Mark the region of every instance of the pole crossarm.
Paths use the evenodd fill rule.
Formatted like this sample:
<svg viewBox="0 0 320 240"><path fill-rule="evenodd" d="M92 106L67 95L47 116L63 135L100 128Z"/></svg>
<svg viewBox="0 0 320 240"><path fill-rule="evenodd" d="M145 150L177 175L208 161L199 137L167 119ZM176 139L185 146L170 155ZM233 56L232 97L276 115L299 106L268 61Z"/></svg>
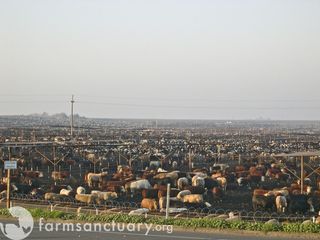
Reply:
<svg viewBox="0 0 320 240"><path fill-rule="evenodd" d="M119 150L117 150L119 155L125 159L125 160L130 161L127 157L122 154L121 154Z"/></svg>
<svg viewBox="0 0 320 240"><path fill-rule="evenodd" d="M307 178L314 174L314 173L319 175L320 176L320 174L318 172L319 169L320 171L320 167L319 167L315 169L309 165L310 164L305 163L306 166L312 170L312 172L305 177Z"/></svg>
<svg viewBox="0 0 320 240"><path fill-rule="evenodd" d="M56 165L58 164L65 159L65 158L69 153L69 152L64 155L59 159L56 161L54 157L53 161L46 156L46 155L42 153L37 149L34 150L45 159L51 163L52 165Z"/></svg>
<svg viewBox="0 0 320 240"><path fill-rule="evenodd" d="M54 162L45 155L42 153L37 149L35 149L36 153L37 153L42 156L42 157L48 161L52 164L54 165Z"/></svg>
<svg viewBox="0 0 320 240"><path fill-rule="evenodd" d="M301 179L301 177L300 177L295 173L289 169L286 165L284 165L286 169L287 170L292 174L298 179Z"/></svg>

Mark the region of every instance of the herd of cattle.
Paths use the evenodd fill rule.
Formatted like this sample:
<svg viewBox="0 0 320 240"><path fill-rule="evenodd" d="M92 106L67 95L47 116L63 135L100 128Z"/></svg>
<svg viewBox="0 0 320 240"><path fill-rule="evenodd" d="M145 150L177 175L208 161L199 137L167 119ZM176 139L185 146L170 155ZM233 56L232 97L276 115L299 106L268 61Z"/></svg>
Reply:
<svg viewBox="0 0 320 240"><path fill-rule="evenodd" d="M237 191L244 194L248 193L252 194L252 207L254 211L276 211L280 213L303 213L320 211L320 180L304 178L304 188L302 194L299 180L295 180L294 172L290 171L279 162L262 162L258 163L250 163L234 166L230 166L226 164L216 164L209 169L194 169L189 172L183 172L171 169L166 171L158 166L141 171L136 171L128 166L119 166L116 172L87 173L82 181L64 182L70 175L65 172L52 172L52 179L59 180L54 184L43 184L42 179L43 174L38 171L16 171L12 179L11 187L12 193L25 194L51 202L59 202L68 200L91 205L102 205L109 201L131 202L151 211L163 211L166 207L167 197L170 197L169 205L170 209L182 209L199 208L203 209L218 208L233 192ZM3 178L0 185L1 197L6 197L6 178ZM170 183L170 193L166 191Z"/></svg>

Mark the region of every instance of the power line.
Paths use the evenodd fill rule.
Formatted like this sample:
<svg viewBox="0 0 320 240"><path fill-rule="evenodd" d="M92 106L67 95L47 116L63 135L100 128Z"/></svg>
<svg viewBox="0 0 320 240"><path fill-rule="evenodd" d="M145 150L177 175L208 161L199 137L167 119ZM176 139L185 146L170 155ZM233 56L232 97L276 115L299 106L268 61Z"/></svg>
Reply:
<svg viewBox="0 0 320 240"><path fill-rule="evenodd" d="M8 100L4 101L0 101L0 104L11 104L9 103L16 104L21 104L38 103L67 103L68 101L51 100L22 100L18 101L14 100Z"/></svg>
<svg viewBox="0 0 320 240"><path fill-rule="evenodd" d="M101 105L116 106L137 107L157 108L161 108L180 109L214 109L212 110L218 109L225 110L223 109L238 110L295 110L295 109L299 110L303 109L312 110L319 109L320 107L315 106L313 107L296 106L288 107L249 107L223 106L225 107L217 106L206 106L202 105L192 106L164 105L152 104L141 104L127 103L105 102L100 102L82 101L78 101L78 103L83 104Z"/></svg>
<svg viewBox="0 0 320 240"><path fill-rule="evenodd" d="M0 97L49 97L47 96L54 97L67 97L70 95L58 94L53 94L47 93L49 94L1 94Z"/></svg>
<svg viewBox="0 0 320 240"><path fill-rule="evenodd" d="M86 97L93 98L102 98L107 99L128 100L132 101L132 99L149 101L151 99L169 102L176 101L193 101L212 102L293 102L297 103L302 102L320 102L320 99L267 99L243 99L237 98L229 99L215 98L211 99L207 98L192 98L194 97L186 98L175 98L169 97L165 98L153 97L136 97L138 96L132 97L113 96L91 95L79 95L79 98L83 97L86 98Z"/></svg>

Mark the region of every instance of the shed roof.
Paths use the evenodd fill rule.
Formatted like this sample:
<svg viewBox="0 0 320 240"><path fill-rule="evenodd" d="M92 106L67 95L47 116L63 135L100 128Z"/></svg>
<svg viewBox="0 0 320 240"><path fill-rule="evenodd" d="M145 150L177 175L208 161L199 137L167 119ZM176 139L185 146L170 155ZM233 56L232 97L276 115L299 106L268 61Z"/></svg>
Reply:
<svg viewBox="0 0 320 240"><path fill-rule="evenodd" d="M288 153L283 153L275 155L275 157L301 157L301 156L305 157L320 156L320 151L310 151L308 152L300 152L290 153L286 154Z"/></svg>

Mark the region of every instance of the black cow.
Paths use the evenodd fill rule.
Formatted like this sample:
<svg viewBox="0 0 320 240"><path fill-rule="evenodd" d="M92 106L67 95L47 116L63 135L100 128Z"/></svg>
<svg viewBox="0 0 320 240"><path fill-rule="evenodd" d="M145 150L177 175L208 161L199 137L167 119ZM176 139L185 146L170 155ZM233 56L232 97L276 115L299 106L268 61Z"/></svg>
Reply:
<svg viewBox="0 0 320 240"><path fill-rule="evenodd" d="M290 195L289 206L289 211L292 213L306 213L312 206L312 198L310 198L306 195L302 194L297 194L299 195Z"/></svg>
<svg viewBox="0 0 320 240"><path fill-rule="evenodd" d="M26 184L13 184L13 187L16 193L25 194L29 194L34 188L34 186Z"/></svg>
<svg viewBox="0 0 320 240"><path fill-rule="evenodd" d="M188 190L193 194L202 194L206 193L206 189L200 186L187 186L182 189L184 190Z"/></svg>
<svg viewBox="0 0 320 240"><path fill-rule="evenodd" d="M143 198L154 199L158 198L158 189L143 189L142 192L142 196Z"/></svg>
<svg viewBox="0 0 320 240"><path fill-rule="evenodd" d="M256 211L260 209L266 211L271 211L276 208L275 203L275 197L273 196L253 196L252 198L252 202L254 211Z"/></svg>
<svg viewBox="0 0 320 240"><path fill-rule="evenodd" d="M218 187L219 185L218 181L214 179L208 177L204 179L205 181L205 188L207 188L209 190L213 189L214 187Z"/></svg>

